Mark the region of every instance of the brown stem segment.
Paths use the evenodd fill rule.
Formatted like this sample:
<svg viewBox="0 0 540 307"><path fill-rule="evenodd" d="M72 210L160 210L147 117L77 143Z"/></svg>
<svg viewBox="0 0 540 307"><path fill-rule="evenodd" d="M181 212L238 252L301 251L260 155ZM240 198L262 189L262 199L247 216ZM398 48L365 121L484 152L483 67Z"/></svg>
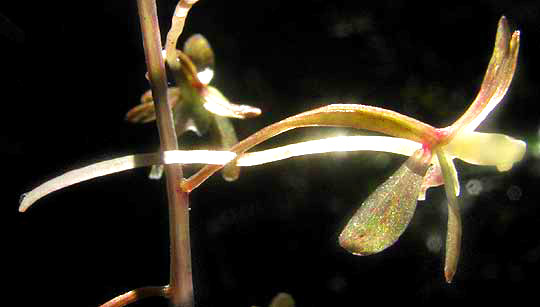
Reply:
<svg viewBox="0 0 540 307"><path fill-rule="evenodd" d="M166 297L169 295L169 288L166 286L161 286L159 287L144 287L129 291L123 294L118 296L107 302L99 306L102 307L118 307L125 306L131 303L133 303L141 299L149 297L161 296Z"/></svg>
<svg viewBox="0 0 540 307"><path fill-rule="evenodd" d="M189 231L189 201L188 193L178 190L178 181L183 177L181 165L165 165L165 173L169 206L170 244L170 270L169 299L172 306L176 307L193 306L193 289ZM162 150L178 150L177 136L174 128L174 123L170 107L167 100L167 80L161 51L162 47L155 0L137 0L143 38L143 42L150 83L155 105L156 117Z"/></svg>

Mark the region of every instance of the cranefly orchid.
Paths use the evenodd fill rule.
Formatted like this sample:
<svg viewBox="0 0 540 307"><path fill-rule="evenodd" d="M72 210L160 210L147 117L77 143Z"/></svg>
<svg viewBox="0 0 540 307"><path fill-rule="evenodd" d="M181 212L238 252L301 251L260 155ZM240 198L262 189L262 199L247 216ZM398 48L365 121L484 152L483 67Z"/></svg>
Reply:
<svg viewBox="0 0 540 307"><path fill-rule="evenodd" d="M238 156L237 165L253 165L298 155L340 150L338 143L344 144L342 150L367 150L386 151L410 156L403 166L370 196L358 210L340 235L340 244L349 251L359 255L376 253L393 244L405 230L414 213L417 199L424 199L427 188L444 184L448 202L448 220L445 263L445 279L450 283L457 269L461 242L461 220L456 197L459 193L459 185L453 159L458 158L472 164L496 166L499 171L509 170L514 163L522 159L525 152L526 143L505 135L476 132L474 131L502 99L507 91L515 71L519 46L519 30L511 34L504 15L499 21L493 53L478 95L464 114L450 126L445 128L436 128L396 112L370 106L350 104L329 105L288 118L263 129L231 148ZM309 126L332 126L351 127L370 130L394 136L394 138L378 136L343 137L331 139L296 144L261 152L244 154L247 150L265 140L288 130ZM188 191L196 187L220 167L207 166L182 184L183 188Z"/></svg>
<svg viewBox="0 0 540 307"><path fill-rule="evenodd" d="M238 142L235 130L229 118L245 119L261 115L261 110L255 107L231 103L217 88L209 85L214 75L214 54L210 44L201 34L195 34L188 38L184 45L183 51L174 49L177 60L182 64L177 71L173 70L173 74L177 82L174 86L170 86L167 93L174 119L176 133L179 137L188 131L194 131L198 136L208 135L212 144L208 145L224 151ZM140 104L129 110L125 119L133 123L147 123L155 121L154 101L150 89L141 96ZM223 178L229 181L235 181L239 175L239 169L236 165L230 164L222 172ZM152 180L161 178L163 171L163 165L154 165L149 176ZM167 57L166 49L162 51L163 57Z"/></svg>
<svg viewBox="0 0 540 307"><path fill-rule="evenodd" d="M478 126L502 99L508 89L515 70L519 45L519 32L510 33L506 20L503 16L499 22L494 51L478 95L466 112L451 127L437 128L396 112L376 107L354 104L335 104L298 114L266 127L233 146L227 151L170 151L124 157L102 162L69 172L51 180L24 195L19 210L24 211L42 196L59 189L89 179L133 168L157 164L180 163L203 163L208 164L193 176L180 182L180 188L187 192L192 191L214 173L226 165L247 166L266 163L300 155L336 151L368 150L385 151L410 156L404 164L364 202L348 223L340 236L340 244L353 253L362 255L376 253L392 245L405 230L415 211L417 199L423 199L427 188L444 184L448 202L448 224L446 246L445 273L446 280L450 283L455 273L460 252L461 232L461 221L456 197L459 193L459 185L453 159L458 158L473 164L496 166L499 171L507 170L524 156L526 143L504 135L474 132ZM331 138L300 143L258 152L245 153L251 148L272 137L289 130L309 126L327 126L350 127L374 131L392 136L358 136ZM189 78L196 76L195 69L187 67L193 72L185 75Z"/></svg>

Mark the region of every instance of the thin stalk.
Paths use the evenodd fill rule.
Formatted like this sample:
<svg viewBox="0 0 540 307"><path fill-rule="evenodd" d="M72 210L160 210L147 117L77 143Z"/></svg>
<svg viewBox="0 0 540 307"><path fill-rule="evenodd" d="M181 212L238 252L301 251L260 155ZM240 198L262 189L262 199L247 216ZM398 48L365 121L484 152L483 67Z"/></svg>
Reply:
<svg viewBox="0 0 540 307"><path fill-rule="evenodd" d="M169 288L166 286L161 286L159 287L144 287L129 291L123 294L118 296L103 304L99 307L118 307L125 306L131 303L133 303L143 298L159 296L168 297L169 293Z"/></svg>
<svg viewBox="0 0 540 307"><path fill-rule="evenodd" d="M436 153L441 167L445 185L444 185L447 198L448 214L447 232L445 256L445 261L444 274L447 282L451 283L456 272L461 249L462 227L462 222L458 202L454 191L455 191L453 180L451 177L451 173L450 168L452 164L451 160L448 159L445 153L441 150L437 150Z"/></svg>
<svg viewBox="0 0 540 307"><path fill-rule="evenodd" d="M164 166L166 180L169 210L170 250L170 268L169 299L172 306L177 307L193 306L193 289L189 229L189 194L178 189L178 182L183 176L181 164ZM143 42L150 83L155 105L157 123L162 150L177 150L178 146L171 109L167 100L167 79L161 51L162 47L155 0L137 0L143 38Z"/></svg>
<svg viewBox="0 0 540 307"><path fill-rule="evenodd" d="M167 61L169 68L173 71L180 71L180 63L177 59L176 50L178 39L181 34L183 30L188 13L193 4L194 4L199 0L180 0L177 4L172 18L171 27L167 34L165 47L167 56Z"/></svg>

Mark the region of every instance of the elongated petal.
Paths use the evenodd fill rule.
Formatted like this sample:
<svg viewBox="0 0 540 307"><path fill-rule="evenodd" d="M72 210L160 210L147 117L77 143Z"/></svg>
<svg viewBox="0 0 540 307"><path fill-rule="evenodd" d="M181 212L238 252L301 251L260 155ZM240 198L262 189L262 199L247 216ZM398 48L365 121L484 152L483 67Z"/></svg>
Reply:
<svg viewBox="0 0 540 307"><path fill-rule="evenodd" d="M414 213L422 180L431 161L431 153L420 149L412 156L384 183L373 192L352 217L340 235L339 239L340 245L353 254L366 255L380 252L393 244L405 230Z"/></svg>
<svg viewBox="0 0 540 307"><path fill-rule="evenodd" d="M451 172L451 165L453 166L452 162L441 149L436 152L440 164L445 184L445 190L447 198L448 210L448 219L446 245L445 266L444 271L446 280L449 284L451 282L456 272L460 254L461 246L462 226L460 212L456 196L454 192L455 190L454 184Z"/></svg>
<svg viewBox="0 0 540 307"><path fill-rule="evenodd" d="M78 169L67 172L46 182L27 193L21 196L19 211L24 212L36 201L48 194L71 185L95 178L135 168L149 166L156 164L173 164L177 163L186 164L216 164L223 165L229 162L236 157L236 154L226 151L212 151L202 150L186 151L177 150L160 153L155 153L131 155L100 162Z"/></svg>
<svg viewBox="0 0 540 307"><path fill-rule="evenodd" d="M220 91L215 88L211 86L207 86L202 93L204 99L204 103L203 105L205 109L214 114L221 116L241 119L246 118L255 117L261 114L261 110L257 108L251 106L245 105L239 105L231 103L229 101Z"/></svg>
<svg viewBox="0 0 540 307"><path fill-rule="evenodd" d="M496 166L499 171L505 171L510 169L513 164L521 160L525 154L526 146L525 142L500 134L473 132L464 132L458 134L444 149L449 155L456 157L468 163L480 165L491 165Z"/></svg>
<svg viewBox="0 0 540 307"><path fill-rule="evenodd" d="M513 77L517 61L517 57L519 48L519 30L510 35L508 24L504 15L499 21L494 50L478 95L471 105L461 118L452 125L452 134L456 134L460 130L471 131L475 130L486 117L502 99L507 91Z"/></svg>
<svg viewBox="0 0 540 307"><path fill-rule="evenodd" d="M242 166L249 166L263 164L303 155L334 152L357 151L363 150L387 152L409 156L422 147L421 144L408 140L399 138L380 136L342 136L303 142L284 146L262 151L247 153L240 156L237 161L237 165Z"/></svg>

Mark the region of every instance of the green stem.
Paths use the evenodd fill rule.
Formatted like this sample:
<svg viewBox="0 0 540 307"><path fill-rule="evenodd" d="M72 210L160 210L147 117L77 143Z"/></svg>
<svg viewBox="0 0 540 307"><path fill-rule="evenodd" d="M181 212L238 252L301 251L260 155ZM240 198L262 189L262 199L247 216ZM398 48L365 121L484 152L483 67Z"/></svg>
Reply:
<svg viewBox="0 0 540 307"><path fill-rule="evenodd" d="M170 244L170 269L169 300L173 307L193 306L193 289L189 229L189 197L188 193L178 190L178 182L183 176L181 165L165 165L165 173L169 206ZM149 78L155 105L157 123L162 150L178 150L177 136L174 128L174 123L170 107L167 100L167 81L164 64L161 52L162 46L155 0L137 0L143 38L143 42Z"/></svg>

